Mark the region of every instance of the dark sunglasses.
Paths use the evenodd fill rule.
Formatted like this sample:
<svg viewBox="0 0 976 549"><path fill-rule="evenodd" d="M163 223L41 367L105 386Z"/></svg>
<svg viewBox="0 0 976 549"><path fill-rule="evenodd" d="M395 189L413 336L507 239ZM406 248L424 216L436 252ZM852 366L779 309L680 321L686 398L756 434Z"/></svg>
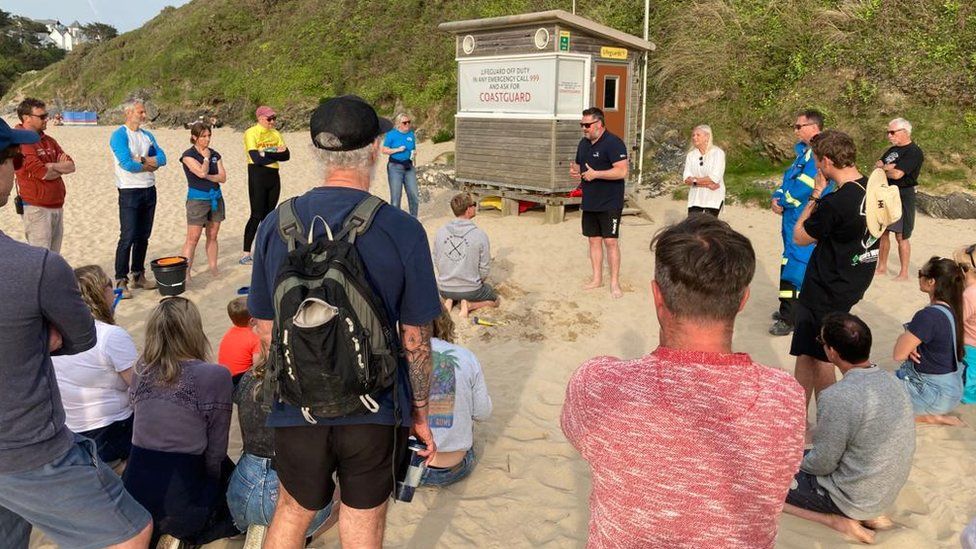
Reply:
<svg viewBox="0 0 976 549"><path fill-rule="evenodd" d="M899 129L895 130L887 130L887 135L893 135L896 133L900 131L903 131L903 129Z"/></svg>
<svg viewBox="0 0 976 549"><path fill-rule="evenodd" d="M270 122L275 121L277 120L277 116L270 116L266 119Z"/></svg>
<svg viewBox="0 0 976 549"><path fill-rule="evenodd" d="M33 116L38 118L42 120L47 120L49 116L48 112L40 115L33 114L28 115L30 116Z"/></svg>
<svg viewBox="0 0 976 549"><path fill-rule="evenodd" d="M700 166L704 166L704 161L703 156L700 156L699 160L699 164Z"/></svg>
<svg viewBox="0 0 976 549"><path fill-rule="evenodd" d="M592 122L581 122L579 127L587 129L591 127L592 125L596 123L596 121Z"/></svg>
<svg viewBox="0 0 976 549"><path fill-rule="evenodd" d="M409 120L404 120L400 122L402 123L400 124L404 124L408 125L412 122Z"/></svg>

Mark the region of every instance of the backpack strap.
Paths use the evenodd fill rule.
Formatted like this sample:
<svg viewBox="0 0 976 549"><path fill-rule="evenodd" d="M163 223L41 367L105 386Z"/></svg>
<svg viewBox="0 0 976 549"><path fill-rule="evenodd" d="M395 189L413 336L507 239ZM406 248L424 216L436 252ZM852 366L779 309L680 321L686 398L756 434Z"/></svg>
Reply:
<svg viewBox="0 0 976 549"><path fill-rule="evenodd" d="M357 237L368 231L375 216L378 211L385 202L375 195L369 195L357 205L351 213L347 216L339 233L335 236L335 240L339 240L346 239L350 244L354 244Z"/></svg>
<svg viewBox="0 0 976 549"><path fill-rule="evenodd" d="M298 242L304 242L304 227L296 212L294 204L295 198L293 197L281 203L278 209L278 231L279 235L286 244L289 252L294 251Z"/></svg>

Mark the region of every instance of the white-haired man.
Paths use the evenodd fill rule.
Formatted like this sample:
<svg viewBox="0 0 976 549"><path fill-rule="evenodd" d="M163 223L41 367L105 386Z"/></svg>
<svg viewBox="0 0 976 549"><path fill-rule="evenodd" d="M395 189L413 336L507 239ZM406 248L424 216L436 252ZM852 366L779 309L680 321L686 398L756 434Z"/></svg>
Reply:
<svg viewBox="0 0 976 549"><path fill-rule="evenodd" d="M121 289L123 298L130 298L129 277L131 272L133 288L153 289L157 286L145 276L145 260L153 224L156 204L155 171L166 164L166 156L153 135L141 127L146 117L146 108L140 100L130 100L124 104L125 123L112 133L110 140L111 149L116 161L115 170L119 201L120 235L115 258L115 284L117 289Z"/></svg>
<svg viewBox="0 0 976 549"><path fill-rule="evenodd" d="M304 545L305 532L316 511L332 500L336 473L341 487L340 540L343 547L381 547L388 500L394 487L391 471L404 451L408 426L428 449L419 453L432 459L435 445L427 420L432 367L431 350L432 321L442 313L426 232L417 219L384 203L354 243L375 295L383 302L390 326L400 325L398 346L405 350L398 364L398 379L409 381L377 393L371 395L379 407L373 413L335 418L320 417L283 402L274 403L267 424L275 429L275 467L280 480L278 504L265 543L265 549L298 548ZM381 138L393 123L378 117L371 106L356 96L343 96L324 101L313 113L309 122L312 140L325 167L325 180L293 201L295 215L305 227L314 228L316 237L325 234L324 223L313 223L313 219L325 220L336 235L353 209L368 198L372 175L381 151ZM288 259L288 248L278 232L280 209L271 212L260 226L253 248L254 256L248 308L258 324L259 333L270 335L275 314L274 285L279 269Z"/></svg>
<svg viewBox="0 0 976 549"><path fill-rule="evenodd" d="M915 222L915 203L918 178L924 159L923 151L912 139L912 124L904 118L895 118L887 125L887 136L892 145L876 163L876 167L885 170L889 185L898 186L902 205L902 216L899 221L887 228L880 240L879 257L876 274L885 274L890 246L889 233L895 233L898 249L900 267L896 280L909 280L910 240Z"/></svg>

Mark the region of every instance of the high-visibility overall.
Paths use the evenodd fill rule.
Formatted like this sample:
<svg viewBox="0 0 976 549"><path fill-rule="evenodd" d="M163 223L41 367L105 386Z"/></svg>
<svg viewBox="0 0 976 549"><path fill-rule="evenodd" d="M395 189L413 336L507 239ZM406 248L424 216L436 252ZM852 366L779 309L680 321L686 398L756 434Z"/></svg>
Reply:
<svg viewBox="0 0 976 549"><path fill-rule="evenodd" d="M781 233L784 247L781 266L779 300L780 298L780 313L783 319L792 324L792 303L799 296L806 268L815 245L800 246L794 243L793 238L794 228L814 188L817 170L811 147L802 142L795 144L796 158L784 174L782 184L772 195L783 208ZM832 181L824 191L825 195L833 189Z"/></svg>

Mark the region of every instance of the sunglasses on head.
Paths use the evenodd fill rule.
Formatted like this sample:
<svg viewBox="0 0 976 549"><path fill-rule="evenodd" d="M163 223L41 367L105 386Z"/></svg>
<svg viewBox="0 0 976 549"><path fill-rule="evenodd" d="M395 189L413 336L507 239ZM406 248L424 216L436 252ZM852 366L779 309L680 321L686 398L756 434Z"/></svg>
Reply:
<svg viewBox="0 0 976 549"><path fill-rule="evenodd" d="M579 127L587 129L591 127L592 125L596 123L596 121L592 122L581 122Z"/></svg>

